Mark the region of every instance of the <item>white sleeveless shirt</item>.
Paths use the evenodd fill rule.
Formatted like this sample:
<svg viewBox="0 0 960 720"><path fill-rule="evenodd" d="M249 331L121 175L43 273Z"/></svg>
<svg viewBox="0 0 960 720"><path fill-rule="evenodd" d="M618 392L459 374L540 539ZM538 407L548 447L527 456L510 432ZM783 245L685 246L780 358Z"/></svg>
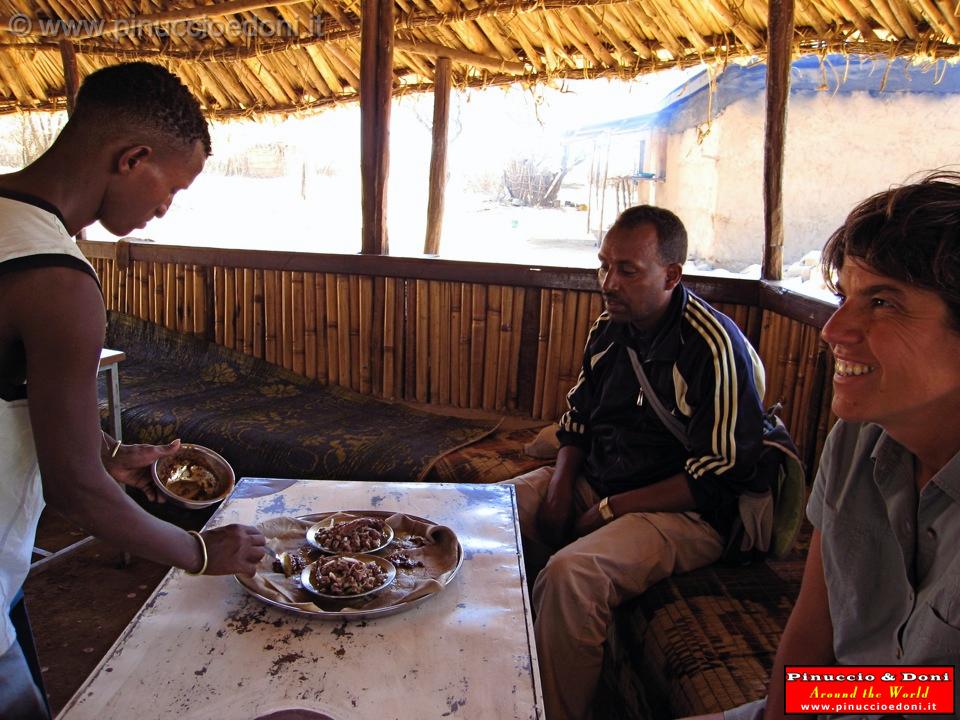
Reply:
<svg viewBox="0 0 960 720"><path fill-rule="evenodd" d="M14 399L14 394L6 393L12 399L0 398L0 613L0 655L7 651L17 639L9 615L10 603L28 575L37 525L44 503L33 436L28 411L28 398ZM39 199L0 191L0 276L20 270L51 265L75 267L97 275L68 233L56 208Z"/></svg>

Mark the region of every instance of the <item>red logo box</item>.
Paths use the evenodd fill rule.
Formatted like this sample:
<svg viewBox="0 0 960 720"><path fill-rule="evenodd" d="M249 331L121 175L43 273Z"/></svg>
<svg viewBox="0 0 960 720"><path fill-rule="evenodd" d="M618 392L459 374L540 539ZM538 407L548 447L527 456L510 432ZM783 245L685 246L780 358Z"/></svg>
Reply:
<svg viewBox="0 0 960 720"><path fill-rule="evenodd" d="M785 712L789 714L886 714L937 715L954 713L956 668L952 666L786 666L785 671Z"/></svg>

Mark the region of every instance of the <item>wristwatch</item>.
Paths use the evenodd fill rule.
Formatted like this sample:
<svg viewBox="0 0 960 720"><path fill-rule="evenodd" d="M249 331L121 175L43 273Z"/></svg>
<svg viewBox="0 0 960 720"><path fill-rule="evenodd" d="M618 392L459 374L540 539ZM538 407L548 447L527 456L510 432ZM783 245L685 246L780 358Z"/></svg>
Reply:
<svg viewBox="0 0 960 720"><path fill-rule="evenodd" d="M616 518L609 504L609 497L604 497L600 502L598 506L598 510L601 517L605 522L609 522Z"/></svg>

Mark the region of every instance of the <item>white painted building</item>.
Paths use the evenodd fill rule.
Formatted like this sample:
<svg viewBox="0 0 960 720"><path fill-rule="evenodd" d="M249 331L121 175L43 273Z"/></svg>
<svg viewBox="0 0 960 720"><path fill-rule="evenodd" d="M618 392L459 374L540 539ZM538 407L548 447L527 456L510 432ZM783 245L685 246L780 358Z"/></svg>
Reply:
<svg viewBox="0 0 960 720"><path fill-rule="evenodd" d="M830 55L823 64L814 56L794 62L788 111L784 185L784 264L795 262L811 249L819 249L857 201L933 168L960 164L960 69L940 63L926 67L906 65L903 60L845 58ZM690 256L736 272L760 260L763 237L762 189L765 65L746 67L732 66L716 77L712 99L706 72L673 93L667 106L660 112L580 129L572 137L596 143L601 157L594 165L606 165L607 186L603 226L608 227L618 211L612 179L633 174L635 189L632 202L652 201L675 212L684 220L690 234ZM599 232L599 212L594 206L592 226ZM638 171L644 171L652 180L638 179Z"/></svg>

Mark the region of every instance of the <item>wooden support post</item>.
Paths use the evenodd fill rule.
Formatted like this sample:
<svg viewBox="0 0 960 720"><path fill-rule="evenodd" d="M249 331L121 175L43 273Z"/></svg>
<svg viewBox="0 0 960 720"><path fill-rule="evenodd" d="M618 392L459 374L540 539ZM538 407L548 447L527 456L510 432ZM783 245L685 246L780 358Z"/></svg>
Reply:
<svg viewBox="0 0 960 720"><path fill-rule="evenodd" d="M764 204L765 238L762 266L762 278L768 280L780 280L782 276L783 230L783 198L782 187L786 125L786 114L789 95L789 77L792 55L792 43L794 32L794 0L770 0L769 7L768 27L766 116L764 150Z"/></svg>
<svg viewBox="0 0 960 720"><path fill-rule="evenodd" d="M79 87L79 77L77 68L76 53L73 44L70 40L64 39L59 41L59 45L63 69L65 91L68 117L72 115L74 111L76 102L76 97Z"/></svg>
<svg viewBox="0 0 960 720"><path fill-rule="evenodd" d="M72 115L75 109L77 95L79 87L79 78L75 48L71 40L61 39L59 43L64 79L64 83L67 107L67 114L68 118ZM80 240L86 240L85 230L81 228L76 237Z"/></svg>
<svg viewBox="0 0 960 720"><path fill-rule="evenodd" d="M451 60L446 57L439 57L436 63L434 90L434 106L432 136L432 149L429 180L429 188L428 211L424 254L436 256L439 252L439 248L442 226L446 180L446 170L449 112L451 85Z"/></svg>
<svg viewBox="0 0 960 720"><path fill-rule="evenodd" d="M361 65L360 76L362 208L362 241L361 252L365 254L388 254L386 189L389 163L389 126L393 76L394 18L394 3L377 0L363 0L361 19Z"/></svg>

